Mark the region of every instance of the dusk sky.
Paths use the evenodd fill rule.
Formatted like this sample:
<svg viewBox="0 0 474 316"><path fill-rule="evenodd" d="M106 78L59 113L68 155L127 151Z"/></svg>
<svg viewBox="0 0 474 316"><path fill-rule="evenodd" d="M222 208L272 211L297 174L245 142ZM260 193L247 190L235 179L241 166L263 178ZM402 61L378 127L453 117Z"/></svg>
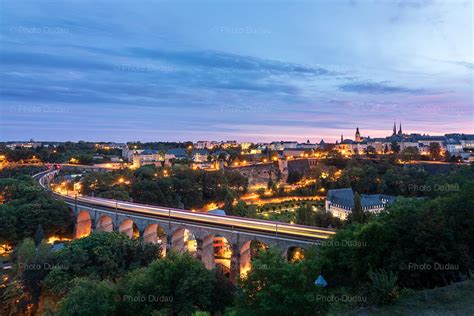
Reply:
<svg viewBox="0 0 474 316"><path fill-rule="evenodd" d="M402 121L404 132L439 134L455 132L474 133L474 36L473 32L474 9L472 1L392 1L386 0L302 1L13 1L0 1L1 38L1 73L0 140L37 140L146 141L223 140L256 141L291 140L319 142L321 138L331 141L339 139L341 133L352 139L357 125L364 136L388 136L394 121Z"/></svg>

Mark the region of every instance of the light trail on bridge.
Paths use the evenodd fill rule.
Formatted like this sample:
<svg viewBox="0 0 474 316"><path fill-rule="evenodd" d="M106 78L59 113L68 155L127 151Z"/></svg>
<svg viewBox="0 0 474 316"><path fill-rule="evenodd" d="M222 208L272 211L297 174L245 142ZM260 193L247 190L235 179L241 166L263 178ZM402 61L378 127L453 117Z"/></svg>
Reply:
<svg viewBox="0 0 474 316"><path fill-rule="evenodd" d="M94 197L78 196L72 197L59 194L52 192L55 197L77 206L83 205L95 207L102 207L122 213L147 217L159 217L176 221L185 221L208 226L219 226L234 230L243 230L250 232L275 236L290 237L300 240L304 240L315 241L329 238L336 233L333 229L315 227L291 224L231 216L224 216L209 214L198 213L190 211L164 207L147 205L122 201ZM56 171L49 170L38 174L35 177L43 188L50 189L45 183L46 176Z"/></svg>

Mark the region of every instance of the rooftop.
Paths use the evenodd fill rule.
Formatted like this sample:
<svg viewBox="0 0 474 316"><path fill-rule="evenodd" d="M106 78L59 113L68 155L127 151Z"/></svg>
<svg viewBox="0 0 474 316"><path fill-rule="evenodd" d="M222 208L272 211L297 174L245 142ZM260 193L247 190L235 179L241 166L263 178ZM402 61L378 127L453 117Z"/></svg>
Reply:
<svg viewBox="0 0 474 316"><path fill-rule="evenodd" d="M327 200L332 203L337 204L344 207L344 208L351 209L354 207L354 191L350 188L345 188L343 189L337 189L329 190L327 196ZM382 194L372 194L374 195L361 194L361 204L363 208L370 208L378 206L384 204L390 204L395 202L396 197L388 195Z"/></svg>

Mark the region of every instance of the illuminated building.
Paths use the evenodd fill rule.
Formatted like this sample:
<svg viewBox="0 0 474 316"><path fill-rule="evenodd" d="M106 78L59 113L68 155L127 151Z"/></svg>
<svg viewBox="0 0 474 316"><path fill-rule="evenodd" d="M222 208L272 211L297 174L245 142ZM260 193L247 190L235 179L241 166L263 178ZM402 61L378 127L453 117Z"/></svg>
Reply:
<svg viewBox="0 0 474 316"><path fill-rule="evenodd" d="M208 161L209 151L205 149L193 149L191 153L191 157L194 163L195 162L200 163L200 162L204 162Z"/></svg>
<svg viewBox="0 0 474 316"><path fill-rule="evenodd" d="M342 219L346 219L349 214L352 210L354 206L354 191L350 188L346 188L344 189L337 189L329 190L326 198L325 207L326 211L331 212L335 216ZM376 213L384 209L386 205L394 203L396 198L393 196L381 194L374 194L372 195L360 194L362 209L367 212Z"/></svg>

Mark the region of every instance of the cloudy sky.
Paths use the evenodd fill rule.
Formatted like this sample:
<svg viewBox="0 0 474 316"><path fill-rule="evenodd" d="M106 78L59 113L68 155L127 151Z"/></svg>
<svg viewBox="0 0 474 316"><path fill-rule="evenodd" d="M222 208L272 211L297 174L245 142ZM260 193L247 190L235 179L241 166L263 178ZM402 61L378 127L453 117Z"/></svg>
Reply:
<svg viewBox="0 0 474 316"><path fill-rule="evenodd" d="M262 141L281 140L336 140L341 133L352 138L357 125L365 136L385 136L390 133L394 120L402 122L404 131L437 134L452 132L474 133L474 48L473 31L474 9L472 1L319 0L305 1L178 1L12 1L0 0L1 70L0 140L92 140L96 141L217 140L229 139Z"/></svg>

